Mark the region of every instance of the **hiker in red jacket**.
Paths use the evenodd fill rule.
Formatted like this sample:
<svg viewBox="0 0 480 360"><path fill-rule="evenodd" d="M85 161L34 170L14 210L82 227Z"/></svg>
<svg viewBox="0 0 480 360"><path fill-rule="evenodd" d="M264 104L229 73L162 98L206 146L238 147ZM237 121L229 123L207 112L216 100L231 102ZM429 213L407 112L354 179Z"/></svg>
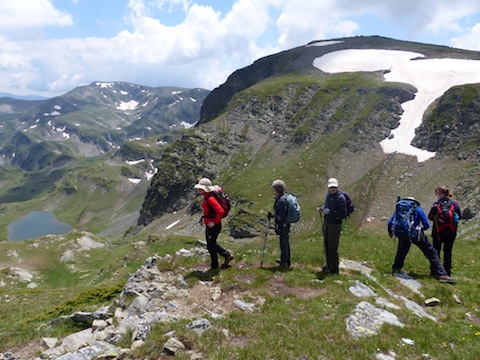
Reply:
<svg viewBox="0 0 480 360"><path fill-rule="evenodd" d="M214 189L209 178L203 178L193 187L199 190L200 194L204 197L202 204L203 214L203 221L205 225L205 234L208 251L211 257L211 270L217 270L219 267L218 258L218 254L224 257L224 262L222 265L222 269L228 268L228 266L233 257L230 252L217 243L217 239L222 227L221 221L225 212L225 211L219 203L215 196L212 193Z"/></svg>
<svg viewBox="0 0 480 360"><path fill-rule="evenodd" d="M447 186L439 186L435 189L435 193L437 200L432 206L427 218L435 223L432 230L432 242L439 255L441 254L442 245L443 243L443 254L444 256L443 265L449 276L451 276L452 260L452 255L453 245L457 235L458 222L462 217L461 209L457 202L450 199L453 195ZM446 213L446 219L441 213L443 208Z"/></svg>

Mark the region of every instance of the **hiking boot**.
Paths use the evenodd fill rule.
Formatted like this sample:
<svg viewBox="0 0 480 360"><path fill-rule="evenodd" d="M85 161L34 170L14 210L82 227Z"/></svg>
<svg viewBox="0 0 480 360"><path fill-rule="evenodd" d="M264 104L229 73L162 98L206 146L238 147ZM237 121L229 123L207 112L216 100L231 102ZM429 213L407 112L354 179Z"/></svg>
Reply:
<svg viewBox="0 0 480 360"><path fill-rule="evenodd" d="M289 267L291 266L291 263L290 262L286 263L282 263L282 261L278 259L277 258L276 263L280 265L285 265Z"/></svg>
<svg viewBox="0 0 480 360"><path fill-rule="evenodd" d="M235 258L230 254L230 255L225 256L225 258L224 262L221 267L223 269L225 269L229 267L229 263Z"/></svg>
<svg viewBox="0 0 480 360"><path fill-rule="evenodd" d="M392 268L392 275L398 274L402 274L402 273L401 269Z"/></svg>
<svg viewBox="0 0 480 360"><path fill-rule="evenodd" d="M439 282L446 283L452 283L450 284L456 283L456 279L448 275L439 275L438 278Z"/></svg>
<svg viewBox="0 0 480 360"><path fill-rule="evenodd" d="M278 271L285 272L290 270L290 265L285 263L280 263L278 267L277 266Z"/></svg>

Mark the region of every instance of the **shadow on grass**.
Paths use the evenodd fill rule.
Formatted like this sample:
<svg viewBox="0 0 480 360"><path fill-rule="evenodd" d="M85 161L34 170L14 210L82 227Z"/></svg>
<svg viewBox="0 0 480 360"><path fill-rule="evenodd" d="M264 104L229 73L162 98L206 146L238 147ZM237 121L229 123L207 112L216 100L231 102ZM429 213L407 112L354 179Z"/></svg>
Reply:
<svg viewBox="0 0 480 360"><path fill-rule="evenodd" d="M204 271L196 270L189 273L184 277L185 279L186 280L190 279L195 278L202 281L213 281L214 276L218 275L219 273L219 269L211 269L207 271Z"/></svg>
<svg viewBox="0 0 480 360"><path fill-rule="evenodd" d="M275 266L273 267L261 267L260 269L272 272L288 272L292 271L292 269L291 267L281 266Z"/></svg>

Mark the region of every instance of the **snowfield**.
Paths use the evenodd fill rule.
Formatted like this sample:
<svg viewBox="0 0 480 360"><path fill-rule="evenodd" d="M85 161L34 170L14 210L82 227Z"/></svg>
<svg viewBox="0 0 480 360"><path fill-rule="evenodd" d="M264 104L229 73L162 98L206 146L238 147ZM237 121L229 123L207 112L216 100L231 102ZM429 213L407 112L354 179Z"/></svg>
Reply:
<svg viewBox="0 0 480 360"><path fill-rule="evenodd" d="M401 117L399 126L391 131L391 135L379 143L386 154L397 153L416 156L419 163L434 157L436 153L418 149L410 144L415 136L415 129L420 126L425 112L429 106L449 89L454 86L466 84L480 83L480 61L476 60L443 58L439 59L425 59L423 54L405 51L385 50L356 50L352 49L338 51L326 54L314 60L313 66L327 73L332 73L389 70L384 76L386 81L408 83L417 88L417 92L415 98L402 104L404 111Z"/></svg>

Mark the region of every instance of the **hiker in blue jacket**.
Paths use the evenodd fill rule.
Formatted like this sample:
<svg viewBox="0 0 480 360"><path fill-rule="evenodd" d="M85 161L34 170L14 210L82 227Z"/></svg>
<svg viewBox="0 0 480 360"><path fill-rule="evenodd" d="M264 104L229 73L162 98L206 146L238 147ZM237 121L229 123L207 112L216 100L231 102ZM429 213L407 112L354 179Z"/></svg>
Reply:
<svg viewBox="0 0 480 360"><path fill-rule="evenodd" d="M290 246L289 241L290 225L287 221L288 210L288 206L285 195L285 182L277 178L271 185L274 190L275 199L274 206L274 214L268 213L268 217L274 217L275 225L275 232L279 237L280 251L281 253L280 260L277 260L280 268L289 268L291 264L290 255Z"/></svg>
<svg viewBox="0 0 480 360"><path fill-rule="evenodd" d="M440 260L437 252L425 234L424 231L430 227L427 217L417 200L412 197L405 198L416 203L416 204L412 211L413 211L413 224L410 225L411 231L409 235L400 236L395 233L395 220L396 214L394 213L388 222L388 233L392 239L395 235L398 239L398 246L394 262L392 266L392 274L400 273L404 265L404 261L410 249L412 243L418 246L430 263L430 267L433 274L440 282L454 283L456 280L448 275Z"/></svg>
<svg viewBox="0 0 480 360"><path fill-rule="evenodd" d="M328 191L324 205L324 206L319 209L324 217L323 229L324 239L324 246L326 261L326 265L323 269L323 272L331 274L339 274L339 258L338 251L339 243L342 227L342 220L347 216L346 198L342 193L338 191L338 181L334 178L330 178L327 183Z"/></svg>
<svg viewBox="0 0 480 360"><path fill-rule="evenodd" d="M439 256L441 255L442 245L443 243L443 253L444 257L443 261L443 265L449 276L451 276L452 262L452 255L453 245L457 235L458 223L461 218L462 220L462 213L459 205L456 201L450 200L453 195L447 186L438 186L435 190L437 201L433 203L427 218L435 223L432 230L432 243ZM451 223L442 225L438 209L441 209L442 203L445 203L447 207L453 206L452 211L453 219L450 219Z"/></svg>

